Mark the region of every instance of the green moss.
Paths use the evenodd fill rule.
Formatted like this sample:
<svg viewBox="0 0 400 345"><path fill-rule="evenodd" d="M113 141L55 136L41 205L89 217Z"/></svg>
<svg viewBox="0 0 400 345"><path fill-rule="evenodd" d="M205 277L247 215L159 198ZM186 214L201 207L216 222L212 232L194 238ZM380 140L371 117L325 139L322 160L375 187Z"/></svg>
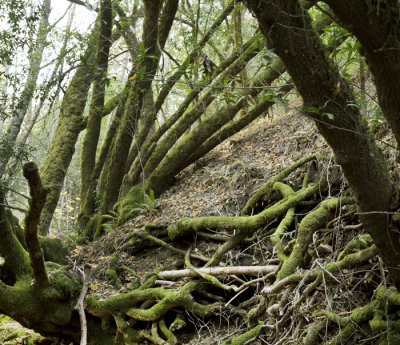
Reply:
<svg viewBox="0 0 400 345"><path fill-rule="evenodd" d="M119 288L121 287L121 283L118 276L117 271L117 266L118 260L119 260L117 255L115 255L110 259L108 267L105 273L106 278L110 281L112 285L113 285L117 288Z"/></svg>
<svg viewBox="0 0 400 345"><path fill-rule="evenodd" d="M178 313L175 318L175 319L171 324L169 328L171 331L178 330L182 329L182 328L186 327L186 323L183 315Z"/></svg>
<svg viewBox="0 0 400 345"><path fill-rule="evenodd" d="M371 329L374 333L379 333L386 330L388 325L387 321L384 320L382 311L378 310L377 310L372 320L369 321L369 325Z"/></svg>
<svg viewBox="0 0 400 345"><path fill-rule="evenodd" d="M8 342L8 344L12 344L11 343L14 339L16 344L21 343L28 345L34 345L41 337L41 335L37 333L33 333L27 329L23 328L11 328L6 330L8 334L8 335L1 339L0 339L2 343L4 342Z"/></svg>
<svg viewBox="0 0 400 345"><path fill-rule="evenodd" d="M43 250L45 260L50 261L61 264L67 264L67 255L69 255L68 249L63 244L60 239L54 238L44 237L40 236L39 239L40 244Z"/></svg>
<svg viewBox="0 0 400 345"><path fill-rule="evenodd" d="M167 339L167 343L168 345L172 345L177 344L177 339L171 330L168 329L165 323L165 320L161 320L159 323L159 326L161 331Z"/></svg>
<svg viewBox="0 0 400 345"><path fill-rule="evenodd" d="M130 218L134 216L138 211L138 206L144 203L144 199L145 193L142 185L137 185L130 189L123 199L118 202L115 208L118 214L117 224L122 224Z"/></svg>
<svg viewBox="0 0 400 345"><path fill-rule="evenodd" d="M359 323L364 322L369 319L370 319L379 305L379 304L376 300L364 306L356 308L353 310L350 317L353 322L357 324L361 324Z"/></svg>
<svg viewBox="0 0 400 345"><path fill-rule="evenodd" d="M309 244L311 243L313 234L316 231L324 225L331 215L340 205L343 205L354 202L352 198L342 198L338 199L330 199L323 201L317 209L311 212L305 217L304 217L299 226L296 243L288 259L285 260L277 276L279 281L280 280L288 276L294 272L298 266L302 264L304 256Z"/></svg>
<svg viewBox="0 0 400 345"><path fill-rule="evenodd" d="M230 340L225 341L221 344L224 345L242 345L247 341L255 337L257 334L259 330L264 324L265 323L260 321L258 325L258 326L255 327L251 329L245 333Z"/></svg>
<svg viewBox="0 0 400 345"><path fill-rule="evenodd" d="M378 344L380 345L393 345L400 344L400 334L396 333L389 333L388 335L384 336L385 339Z"/></svg>
<svg viewBox="0 0 400 345"><path fill-rule="evenodd" d="M200 230L209 228L214 229L221 229L241 231L245 233L250 234L279 216L283 214L296 205L301 201L309 197L319 190L319 184L316 184L308 188L299 191L279 201L259 214L252 216L231 217L227 216L217 216L201 217L193 219L184 218L178 221L175 227L170 227L169 232L173 238L180 236L186 233L195 232ZM279 183L276 188L280 188Z"/></svg>
<svg viewBox="0 0 400 345"><path fill-rule="evenodd" d="M255 205L261 198L269 195L275 182L281 181L297 168L314 159L317 157L314 153L313 155L307 156L297 161L293 164L284 170L267 181L267 183L254 194L248 201L241 213L241 215L249 215L252 209Z"/></svg>
<svg viewBox="0 0 400 345"><path fill-rule="evenodd" d="M338 260L340 260L348 254L349 254L355 250L360 250L370 246L372 244L372 240L370 235L368 234L363 234L352 239L345 247L338 257Z"/></svg>
<svg viewBox="0 0 400 345"><path fill-rule="evenodd" d="M57 205L64 179L73 155L75 151L75 145L80 132L84 129L85 124L82 116L86 103L87 96L93 77L93 71L91 67L93 62L94 54L92 54L87 62L79 66L67 89L62 102L60 110L60 114L57 127L42 165L40 169L40 174L44 186L50 190L43 208L39 231L40 235L47 235L52 217Z"/></svg>

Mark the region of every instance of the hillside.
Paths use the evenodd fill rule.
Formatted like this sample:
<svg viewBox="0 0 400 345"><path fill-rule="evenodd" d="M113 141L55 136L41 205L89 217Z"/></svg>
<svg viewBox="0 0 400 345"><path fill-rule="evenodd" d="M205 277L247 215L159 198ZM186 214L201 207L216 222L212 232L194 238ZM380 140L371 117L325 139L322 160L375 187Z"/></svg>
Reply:
<svg viewBox="0 0 400 345"><path fill-rule="evenodd" d="M287 113L280 109L273 116L263 118L220 145L200 160L178 175L173 186L158 199L149 198L138 207L139 216L118 227L107 226L107 234L89 245L77 246L69 260L72 269L84 265L90 268L90 273L88 294L108 298L131 290L152 280L152 285L172 290L189 281L209 281L205 290L198 291L193 296L200 305L220 304L210 315L201 316L178 307L167 312L163 319L176 336L172 344L230 344L229 339L237 339L231 344L264 344L267 338L269 344L292 344L302 337L302 344L318 344L330 339L345 344L352 344L364 338L363 344L375 344L376 340L364 319L354 322L354 310L375 300L377 288L386 278L375 251L370 248L371 240L359 222L353 206L338 206L329 218L323 219L310 234L298 268L278 283L274 282L282 264L294 250L304 216L316 210L327 197L348 194L348 186L334 163L329 148L317 133L312 122L294 111ZM216 282L192 268L199 278L182 276L170 279L153 279L152 273L173 269L181 270L189 262L183 263L183 256L188 250L195 254L192 263L199 268L212 256L222 243L235 233L222 229L206 229L172 242L168 237L167 227L186 217L190 219L212 216L239 216L248 199L269 180L297 161L314 153L324 154L319 162L301 166L282 180L286 185L296 187L308 171L310 181L325 176L329 176L329 183L310 199L299 204L285 232L280 230L280 238L275 235L286 217L275 217L225 254L220 265L249 270L249 266L267 267L269 273L248 272L225 275ZM1 324L5 330L3 338L4 344L14 344L33 340L31 331L24 332L5 318ZM254 210L254 214L274 205L276 195L271 199L258 200ZM352 258L352 263L343 264L345 255L362 253L362 258ZM149 344L164 344L165 332L157 341L151 338ZM145 300L139 308L148 308L155 304ZM245 333L247 341L236 337ZM263 326L254 328L258 321ZM151 327L142 323L139 327ZM351 325L351 333L346 329Z"/></svg>

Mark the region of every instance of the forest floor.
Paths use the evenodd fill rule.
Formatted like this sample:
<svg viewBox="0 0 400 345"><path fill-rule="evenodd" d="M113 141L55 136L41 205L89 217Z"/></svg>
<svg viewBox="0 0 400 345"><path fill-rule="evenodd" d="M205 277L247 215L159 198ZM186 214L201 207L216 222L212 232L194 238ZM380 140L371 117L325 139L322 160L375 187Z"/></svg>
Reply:
<svg viewBox="0 0 400 345"><path fill-rule="evenodd" d="M133 232L151 228L164 229L184 217L192 219L204 216L239 216L249 197L271 178L298 160L313 153L324 154L323 173L332 174L334 163L330 149L318 133L313 122L293 111L286 113L281 109L273 115L262 118L220 145L177 176L174 185L157 200L150 199L138 206L139 216L116 228L106 227L107 234L89 246L76 246L70 259L73 265L90 264L92 271L88 294L100 295L104 298L123 292L128 292L137 281L145 282L150 272L158 271L175 266L183 256L165 247L147 243L146 246L127 247ZM334 284L323 281L305 301L297 303L307 285L304 281L288 286L269 297L253 298L262 295L262 289L273 284L275 276L271 280L246 277L246 281L255 281L241 293L223 292L212 289L198 298L203 303L218 300L241 309L240 313L224 308L219 315L203 319L190 313L186 314L186 327L177 333L179 344L221 344L230 337L236 336L247 331L246 315L250 309L265 304L264 312L260 319L275 322L276 334L269 334L268 341L261 336L250 344L293 344L323 316L315 317L315 313L329 311L340 317L350 315L355 307L369 303L382 277L377 256L368 261L363 267L343 270L330 275ZM299 272L309 272L337 260L338 255L353 238L362 235L364 231L352 208L343 209L344 216L334 218L336 222L329 221L313 239ZM278 226L275 219L275 224L269 224L243 245L230 251L223 259L228 266L279 265L275 245L271 242L269 230ZM175 247L186 251L189 246L195 247L192 252L209 258L220 244L199 236L173 243ZM301 218L311 210L296 210L295 223L283 243L290 252L290 240L294 240ZM348 188L340 173L330 177L334 180L328 193L336 194ZM107 273L111 260L118 253L118 281L109 282ZM306 168L302 166L285 179L285 183L292 185L301 180ZM321 331L320 343L336 337L340 325ZM359 331L342 344L355 344L364 331L366 337L371 335L360 324ZM21 344L21 337L10 339L8 335L0 334L0 344ZM158 284L171 284L171 288L179 286L179 282L162 282ZM215 235L223 237L228 234L216 230ZM226 278L223 283L232 284L231 278ZM362 344L375 344L373 339ZM201 266L201 262L193 260L194 264Z"/></svg>

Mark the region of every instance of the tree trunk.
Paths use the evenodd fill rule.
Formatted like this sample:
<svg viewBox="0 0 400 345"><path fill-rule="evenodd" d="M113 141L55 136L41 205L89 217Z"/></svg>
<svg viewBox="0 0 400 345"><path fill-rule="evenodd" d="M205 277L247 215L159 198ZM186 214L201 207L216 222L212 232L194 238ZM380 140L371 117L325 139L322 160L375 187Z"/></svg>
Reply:
<svg viewBox="0 0 400 345"><path fill-rule="evenodd" d="M86 129L86 134L83 143L81 162L81 193L82 209L86 208L85 204L95 199L87 195L93 191L90 188L92 173L95 167L98 142L100 134L102 118L102 112L104 105L106 82L109 53L111 45L112 21L112 5L109 0L105 0L101 2L100 13L100 28L98 33L94 79L92 91L92 97ZM89 214L80 218L83 226L87 223ZM88 205L88 209L93 209L95 205Z"/></svg>
<svg viewBox="0 0 400 345"><path fill-rule="evenodd" d="M396 267L400 259L399 252L399 234L390 229L387 215L378 213L390 210L391 189L392 187L385 161L382 153L368 133L368 129L362 120L358 108L351 106L354 102L349 86L329 60L323 46L311 25L311 20L306 12L297 1L288 0L272 1L251 0L247 2L250 9L257 17L262 31L266 37L269 45L284 62L298 89L303 98L304 104L304 112L315 120L317 127L334 151L337 163L341 165L346 176L356 196L361 212L370 213L362 215L362 220L380 252L396 286L400 288L400 274ZM310 107L319 108L319 114L309 111Z"/></svg>
<svg viewBox="0 0 400 345"><path fill-rule="evenodd" d="M86 103L88 92L93 79L92 64L95 61L92 55L85 64L79 66L71 82L66 91L61 105L59 118L55 134L51 142L40 170L44 185L50 190L44 206L39 227L39 231L41 235L47 235L48 233L53 214L56 208L63 183L66 174L73 155L75 151L75 145L79 134L84 128L85 124L82 116Z"/></svg>

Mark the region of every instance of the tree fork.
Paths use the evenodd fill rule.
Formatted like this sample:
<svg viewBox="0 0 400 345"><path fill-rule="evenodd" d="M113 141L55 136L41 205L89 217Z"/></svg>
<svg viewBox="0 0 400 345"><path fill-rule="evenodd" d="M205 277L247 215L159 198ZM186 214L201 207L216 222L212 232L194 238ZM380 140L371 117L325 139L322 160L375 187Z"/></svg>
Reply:
<svg viewBox="0 0 400 345"><path fill-rule="evenodd" d="M42 249L39 242L37 234L37 230L41 214L48 192L43 186L42 184L37 165L32 162L24 164L23 171L23 175L27 180L29 185L31 197L30 205L28 213L25 219L25 239L31 260L31 264L35 278L36 283L41 287L48 287L49 282L44 263L44 259Z"/></svg>

